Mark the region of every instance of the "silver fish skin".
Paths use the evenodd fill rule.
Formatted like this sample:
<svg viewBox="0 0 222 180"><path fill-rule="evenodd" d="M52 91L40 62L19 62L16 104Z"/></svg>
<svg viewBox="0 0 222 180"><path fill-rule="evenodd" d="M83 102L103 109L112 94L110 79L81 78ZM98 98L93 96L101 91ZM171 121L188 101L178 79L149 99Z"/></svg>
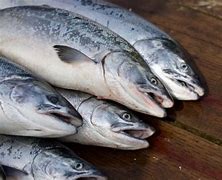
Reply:
<svg viewBox="0 0 222 180"><path fill-rule="evenodd" d="M160 105L164 107L172 107L173 101L162 84L153 74L136 50L126 41L117 35L100 25L71 12L59 9L42 6L40 7L18 7L6 9L0 11L0 18L1 22L0 29L0 52L17 63L22 65L50 83L56 86L68 89L80 90L97 96L101 98L114 100L130 108L140 112L160 117L164 117L166 114L164 110ZM159 106L156 101L160 104Z"/></svg>
<svg viewBox="0 0 222 180"><path fill-rule="evenodd" d="M52 140L34 138L22 137L8 136L0 135L0 164L7 167L17 170L24 173L30 177L34 180L69 180L86 179L105 180L106 178L95 167L80 158L69 149L59 143Z"/></svg>
<svg viewBox="0 0 222 180"><path fill-rule="evenodd" d="M173 97L180 100L195 100L204 95L204 89L195 70L190 62L190 58L180 45L168 35L151 23L130 11L105 1L101 0L65 0L67 1L59 0L32 0L28 1L20 0L14 0L6 3L2 2L3 7L10 7L16 5L23 5L28 4L37 5L46 4L50 6L57 7L72 11L78 13L95 21L107 27L127 40L144 58L154 74L160 79Z"/></svg>
<svg viewBox="0 0 222 180"><path fill-rule="evenodd" d="M76 133L76 128L82 125L82 120L79 114L70 103L57 92L50 85L39 79L35 77L21 67L9 61L9 59L0 56L0 124L1 122L0 131L1 134L16 135L27 136L50 137L61 137L66 135L70 135Z"/></svg>
<svg viewBox="0 0 222 180"><path fill-rule="evenodd" d="M131 111L124 107L120 105L106 101L97 99L93 96L88 94L77 91L73 91L61 89L57 89L59 93L65 97L77 110L83 118L83 124L78 130L77 134L66 137L59 139L66 142L76 142L82 144L107 147L126 150L134 150L146 148L150 145L145 139L153 135L155 131L154 128L144 123L135 116Z"/></svg>

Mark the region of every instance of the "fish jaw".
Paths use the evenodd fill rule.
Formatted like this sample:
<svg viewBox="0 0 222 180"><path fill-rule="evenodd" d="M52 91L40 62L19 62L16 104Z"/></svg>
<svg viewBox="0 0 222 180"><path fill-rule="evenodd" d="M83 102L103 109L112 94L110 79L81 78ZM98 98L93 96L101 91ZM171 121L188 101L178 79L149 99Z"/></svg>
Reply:
<svg viewBox="0 0 222 180"><path fill-rule="evenodd" d="M98 180L107 180L107 179L103 174L98 171L94 170L96 171L93 171L89 173L85 173L75 176L74 179L72 178L70 178L70 180L75 180L85 179L87 180L87 179L91 180L89 179ZM69 177L68 179L69 180Z"/></svg>
<svg viewBox="0 0 222 180"><path fill-rule="evenodd" d="M176 76L173 74L168 74L160 69L159 67L154 67L155 74L163 81L165 86L169 92L174 98L179 100L188 101L197 100L204 95L204 90L201 86L199 82L194 82L192 79L188 78L187 78L182 75L180 76L177 72Z"/></svg>
<svg viewBox="0 0 222 180"><path fill-rule="evenodd" d="M162 103L161 102L162 107L167 108L172 108L174 104L174 101L170 100L172 99L166 98L165 98Z"/></svg>
<svg viewBox="0 0 222 180"><path fill-rule="evenodd" d="M65 136L77 133L77 127L68 122L67 121L67 120L70 121L69 117L57 115L53 113L54 114L46 114L38 115L35 121L35 118L33 118L33 122L29 123L32 124L28 127L29 129L24 130L24 132L21 131L18 135L34 136L39 137L43 137L56 138ZM32 132L29 132L33 130L33 134L30 133ZM47 121L47 122L44 121L48 120ZM32 128L35 127L37 128Z"/></svg>
<svg viewBox="0 0 222 180"><path fill-rule="evenodd" d="M54 132L55 135L49 135L55 137L61 137L65 135L75 134L77 130L77 128L81 126L83 123L82 118L79 114L69 102L64 99L61 99L60 101L64 103L65 104L57 105L56 104L45 108L45 107L38 109L36 109L36 113L41 117L45 117L44 116L48 118L48 121L45 123L43 124L48 124L44 126L49 128L51 128ZM56 132L60 133L62 134L58 136ZM65 101L63 102L62 100L63 100Z"/></svg>
<svg viewBox="0 0 222 180"><path fill-rule="evenodd" d="M166 108L172 108L174 104L174 102L171 96L171 95L160 93L162 92L155 92L155 96L154 93L150 93L151 96L161 107ZM149 94L148 92L147 94Z"/></svg>
<svg viewBox="0 0 222 180"><path fill-rule="evenodd" d="M118 138L118 143L122 145L117 147L119 147L119 149L126 150L134 150L143 149L149 147L149 144L146 139L151 136L155 133L155 129L153 127L146 125L143 123L137 123L132 126L128 126L119 124L119 126L112 128L112 131L117 134L115 134L116 138Z"/></svg>
<svg viewBox="0 0 222 180"><path fill-rule="evenodd" d="M72 106L72 105L67 102L67 106L53 107L48 108L41 110L43 109L38 109L37 112L43 114L48 115L55 118L60 121L74 126L77 128L81 126L82 124L82 118L78 112Z"/></svg>
<svg viewBox="0 0 222 180"><path fill-rule="evenodd" d="M142 113L147 114L158 117L162 118L166 116L166 111L161 107L158 104L152 97L152 94L146 93L143 92L139 90L140 89L134 86L135 85L130 85L127 83L122 82L126 85L122 85L122 87L127 87L127 91L126 92L124 88L119 88L119 96L118 94L115 96L120 97L121 97L121 99L119 98L115 100L123 104L123 103L127 102L128 107ZM118 91L113 91L113 93L116 93Z"/></svg>

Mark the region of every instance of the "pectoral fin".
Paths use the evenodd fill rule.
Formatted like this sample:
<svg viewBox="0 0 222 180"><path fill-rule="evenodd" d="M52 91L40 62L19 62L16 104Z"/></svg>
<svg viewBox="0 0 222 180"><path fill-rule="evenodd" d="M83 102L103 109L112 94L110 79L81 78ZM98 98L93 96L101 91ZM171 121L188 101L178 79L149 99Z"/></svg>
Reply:
<svg viewBox="0 0 222 180"><path fill-rule="evenodd" d="M65 62L68 63L80 62L85 61L90 61L92 62L93 60L81 52L73 48L66 46L59 45L55 45L54 48L55 48L60 59Z"/></svg>

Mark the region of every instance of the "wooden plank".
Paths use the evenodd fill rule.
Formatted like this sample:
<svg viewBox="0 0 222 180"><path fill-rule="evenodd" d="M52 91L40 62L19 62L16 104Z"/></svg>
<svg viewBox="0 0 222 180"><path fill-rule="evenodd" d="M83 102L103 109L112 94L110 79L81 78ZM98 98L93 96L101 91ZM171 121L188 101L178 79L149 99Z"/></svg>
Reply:
<svg viewBox="0 0 222 180"><path fill-rule="evenodd" d="M209 179L222 180L222 147L207 141L186 131L163 122L156 122L155 125L159 131L157 136L152 138L152 145L150 149L135 151L122 151L103 148L82 146L78 145L71 145L78 155L94 164L109 176L109 178L113 180L142 180L153 179L157 180L168 179L170 180L175 179L183 180L192 179L200 180Z"/></svg>
<svg viewBox="0 0 222 180"><path fill-rule="evenodd" d="M179 102L176 107L169 111L169 118L188 126L188 129L194 129L202 134L206 134L206 137L211 137L208 139L215 139L220 145L222 138L222 92L221 94L222 88L222 50L221 52L222 44L222 21L219 19L189 8L182 6L175 0L166 1L160 0L149 0L151 1L142 0L138 3L132 0L127 1L125 0L111 0L115 3L127 8L133 8L131 9L160 27L181 43L189 52L193 56L194 61L205 78L210 92L200 101L196 102Z"/></svg>

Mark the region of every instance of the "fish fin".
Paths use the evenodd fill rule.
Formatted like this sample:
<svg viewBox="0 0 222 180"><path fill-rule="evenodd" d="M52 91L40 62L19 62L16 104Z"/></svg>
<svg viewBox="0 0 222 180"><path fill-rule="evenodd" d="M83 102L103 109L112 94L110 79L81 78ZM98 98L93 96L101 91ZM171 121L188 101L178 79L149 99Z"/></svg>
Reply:
<svg viewBox="0 0 222 180"><path fill-rule="evenodd" d="M67 46L59 45L55 45L54 48L55 48L58 55L61 60L67 63L71 63L85 60L88 61L93 61L93 60L81 52L73 48Z"/></svg>

